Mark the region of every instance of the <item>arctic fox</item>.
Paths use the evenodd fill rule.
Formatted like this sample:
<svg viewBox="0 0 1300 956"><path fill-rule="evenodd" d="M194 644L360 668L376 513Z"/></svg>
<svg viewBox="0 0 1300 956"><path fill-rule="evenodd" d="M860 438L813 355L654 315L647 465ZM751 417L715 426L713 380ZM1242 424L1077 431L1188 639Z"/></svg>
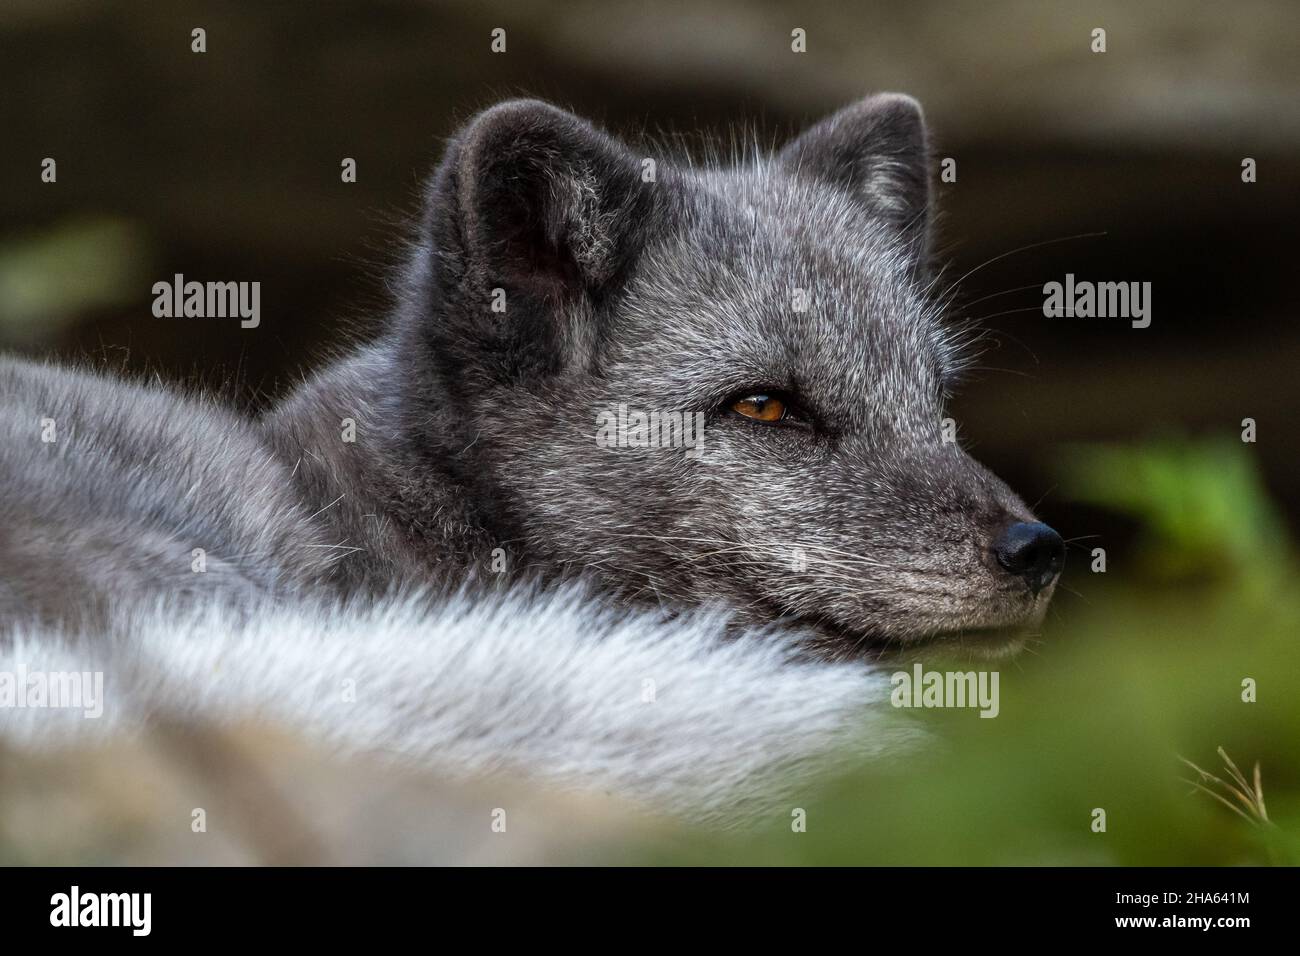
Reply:
<svg viewBox="0 0 1300 956"><path fill-rule="evenodd" d="M1006 653L1041 619L1062 565L1064 545L1006 486L945 437L942 408L963 360L955 336L944 327L929 265L930 160L921 108L907 96L882 93L839 111L771 156L734 165L677 163L633 150L571 114L537 101L507 101L474 117L448 145L396 286L396 305L370 344L318 373L257 422L204 398L11 359L0 363L0 666L106 671L106 727L172 712L212 721L264 714L350 747L403 754L463 774L509 769L572 785L600 787L689 812L709 812L833 753L878 751L905 734L880 721L863 731L868 703L888 696L870 661L892 648L912 651L942 643L990 655ZM693 441L601 441L601 421L612 409L703 424ZM57 714L0 710L14 740L49 739ZM350 680L355 707L338 703Z"/></svg>

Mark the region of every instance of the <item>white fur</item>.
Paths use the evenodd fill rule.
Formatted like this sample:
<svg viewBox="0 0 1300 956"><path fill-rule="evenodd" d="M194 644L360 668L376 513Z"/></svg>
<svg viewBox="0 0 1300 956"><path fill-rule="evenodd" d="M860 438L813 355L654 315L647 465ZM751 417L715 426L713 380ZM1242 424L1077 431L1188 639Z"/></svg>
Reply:
<svg viewBox="0 0 1300 956"><path fill-rule="evenodd" d="M706 613L663 623L643 614L602 609L579 590L547 594L524 591L486 601L460 596L437 606L410 596L369 608L302 603L248 614L215 607L185 613L123 605L108 637L22 630L0 648L0 671L104 671L105 715L96 721L71 710L0 708L0 737L12 744L44 747L133 731L150 720L216 723L265 719L336 747L342 753L380 753L458 779L507 772L565 787L597 789L691 818L724 824L789 809L819 773L844 762L898 750L917 733L888 711L886 678L863 665L794 660L792 638L768 633L723 640L724 618Z"/></svg>

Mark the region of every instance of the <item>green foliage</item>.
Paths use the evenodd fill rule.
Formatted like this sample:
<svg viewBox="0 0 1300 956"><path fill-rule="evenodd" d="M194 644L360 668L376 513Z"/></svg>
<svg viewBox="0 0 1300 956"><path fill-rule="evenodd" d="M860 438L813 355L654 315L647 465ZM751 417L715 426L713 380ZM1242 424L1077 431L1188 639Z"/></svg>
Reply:
<svg viewBox="0 0 1300 956"><path fill-rule="evenodd" d="M1262 582L1272 587L1294 571L1293 555L1281 521L1242 442L1231 437L1200 441L1173 438L1141 446L1073 446L1064 453L1061 477L1064 493L1076 500L1122 512L1142 522L1145 532L1141 556L1151 570L1167 578L1184 579L1197 575L1235 579L1234 583L1249 587Z"/></svg>
<svg viewBox="0 0 1300 956"><path fill-rule="evenodd" d="M1167 441L1142 447L1071 448L1063 458L1067 495L1133 515L1143 525L1142 561L1164 584L1111 567L1106 574L1091 574L1086 562L1073 562L1067 582L1081 598L1049 621L1042 641L1019 659L998 664L926 662L927 669L1000 669L1001 714L990 720L969 711L911 711L939 742L915 755L861 769L811 790L793 804L807 811L807 833L792 832L788 810L776 815L762 835L682 833L645 855L654 862L715 862L795 864L1080 864L1219 865L1300 862L1300 603L1294 594L1294 555L1245 446L1238 442ZM1241 766L1253 792L1256 761L1269 822L1237 814L1186 781L1199 779L1182 758L1229 779L1223 756ZM1243 680L1257 682L1257 701L1243 701ZM1106 832L1091 829L1096 807L1106 813Z"/></svg>
<svg viewBox="0 0 1300 956"><path fill-rule="evenodd" d="M42 341L86 311L111 307L122 307L133 301L148 303L151 250L141 228L126 220L101 217L66 221L41 234L0 243L0 347Z"/></svg>

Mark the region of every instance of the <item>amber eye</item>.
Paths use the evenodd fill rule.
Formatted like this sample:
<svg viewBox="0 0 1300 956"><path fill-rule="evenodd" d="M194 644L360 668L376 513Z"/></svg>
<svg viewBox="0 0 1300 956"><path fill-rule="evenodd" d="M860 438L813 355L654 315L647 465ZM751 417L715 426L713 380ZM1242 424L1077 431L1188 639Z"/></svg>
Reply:
<svg viewBox="0 0 1300 956"><path fill-rule="evenodd" d="M785 403L774 397L763 394L754 394L741 399L733 403L731 407L733 411L747 418L766 423L778 422L786 417L787 411Z"/></svg>

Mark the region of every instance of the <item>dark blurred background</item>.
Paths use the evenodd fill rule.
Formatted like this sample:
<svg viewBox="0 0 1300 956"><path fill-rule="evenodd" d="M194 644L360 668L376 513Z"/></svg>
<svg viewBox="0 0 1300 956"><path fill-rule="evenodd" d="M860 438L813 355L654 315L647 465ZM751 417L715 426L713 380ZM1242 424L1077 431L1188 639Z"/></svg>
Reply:
<svg viewBox="0 0 1300 956"><path fill-rule="evenodd" d="M1239 432L1243 417L1258 421L1257 454L1268 486L1294 527L1300 512L1300 421L1295 414L1300 355L1291 259L1300 226L1300 6L1291 0L1251 2L744 3L722 0L689 3L372 0L288 3L7 0L0 7L3 144L0 155L0 348L32 355L56 355L219 386L253 407L275 397L350 335L376 325L393 245L447 134L474 111L510 94L544 96L621 132L722 130L743 119L777 142L828 111L873 90L908 91L926 105L938 156L958 159L958 182L940 185L941 240L951 280L971 272L961 287L962 313L990 329L987 353L954 409L968 444L1068 537L1095 534L1122 556L1131 535L1123 520L1063 498L1054 448L1070 443ZM246 332L235 321L154 319L151 285L178 272L194 280L260 280L263 324ZM1153 325L1140 331L1124 320L1044 319L1041 286L1070 272L1080 279L1152 282ZM492 28L507 29L507 53L489 51ZM57 184L41 183L42 158L57 159ZM357 159L358 182L340 182L342 158ZM1258 183L1241 182L1242 158L1258 161ZM191 29L206 29L207 53L191 53ZM1090 52L1091 30L1107 30L1107 53ZM807 30L807 53L791 53L792 29Z"/></svg>

